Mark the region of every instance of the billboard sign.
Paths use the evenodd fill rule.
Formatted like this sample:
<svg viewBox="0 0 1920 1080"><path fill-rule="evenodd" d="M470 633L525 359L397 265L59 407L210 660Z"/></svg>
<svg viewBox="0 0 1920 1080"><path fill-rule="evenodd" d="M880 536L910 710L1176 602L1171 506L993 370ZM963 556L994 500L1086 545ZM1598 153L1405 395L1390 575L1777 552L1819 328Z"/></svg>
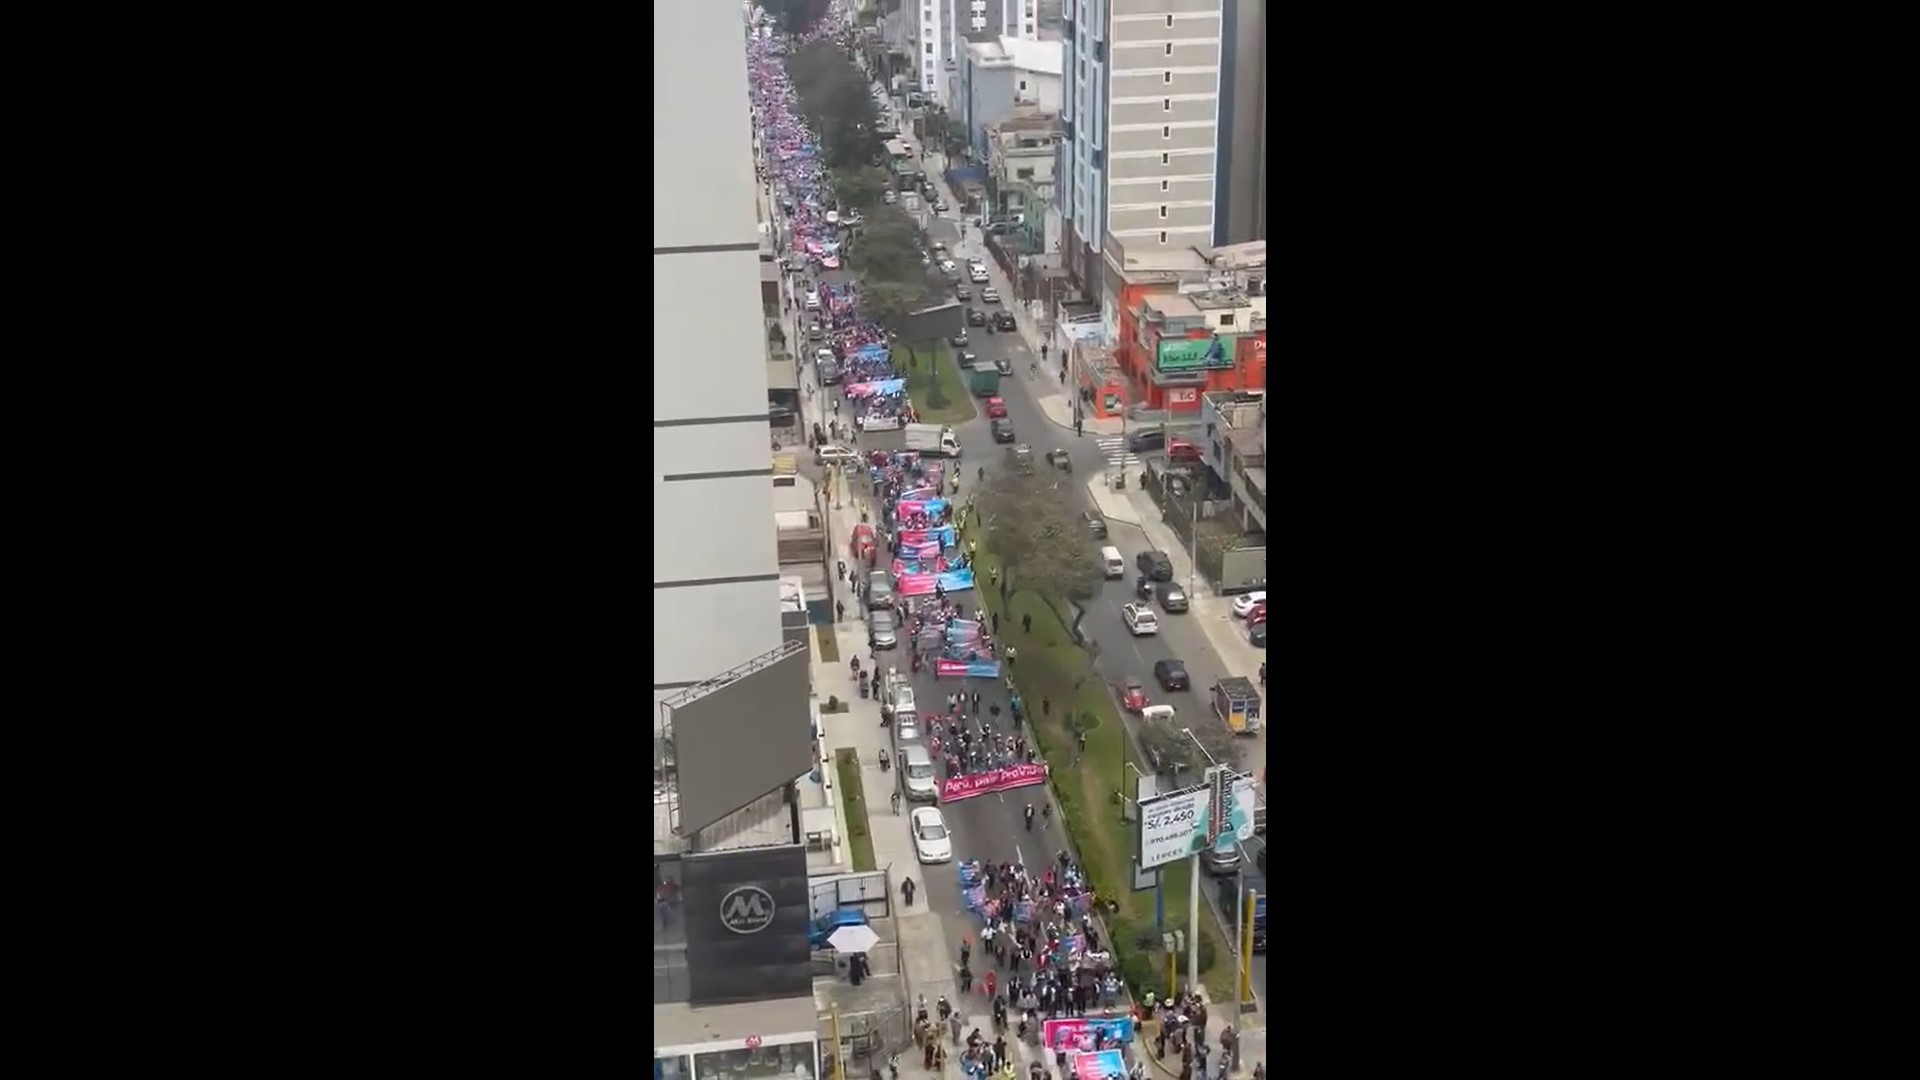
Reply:
<svg viewBox="0 0 1920 1080"><path fill-rule="evenodd" d="M809 878L804 845L786 845L686 856L680 860L682 908L685 920L691 1005L698 1005L806 995L812 989L812 962L807 937L811 919Z"/></svg>
<svg viewBox="0 0 1920 1080"><path fill-rule="evenodd" d="M1140 866L1146 870L1198 854L1208 848L1210 835L1215 837L1213 845L1225 850L1254 836L1256 800L1252 775L1232 776L1223 789L1217 806L1211 769L1209 784L1140 802L1141 826Z"/></svg>
<svg viewBox="0 0 1920 1080"><path fill-rule="evenodd" d="M1179 372L1232 369L1237 364L1237 351L1233 335L1216 334L1205 338L1160 338L1156 348L1156 369L1162 372Z"/></svg>

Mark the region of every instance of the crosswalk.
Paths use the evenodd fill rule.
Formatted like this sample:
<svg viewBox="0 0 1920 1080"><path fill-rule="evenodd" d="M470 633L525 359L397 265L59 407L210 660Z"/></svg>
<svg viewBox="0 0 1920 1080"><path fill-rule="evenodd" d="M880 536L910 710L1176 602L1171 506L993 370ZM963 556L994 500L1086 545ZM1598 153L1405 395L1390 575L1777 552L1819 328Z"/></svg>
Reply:
<svg viewBox="0 0 1920 1080"><path fill-rule="evenodd" d="M1141 459L1127 448L1125 436L1107 436L1097 438L1096 442L1109 466L1131 471L1141 464Z"/></svg>

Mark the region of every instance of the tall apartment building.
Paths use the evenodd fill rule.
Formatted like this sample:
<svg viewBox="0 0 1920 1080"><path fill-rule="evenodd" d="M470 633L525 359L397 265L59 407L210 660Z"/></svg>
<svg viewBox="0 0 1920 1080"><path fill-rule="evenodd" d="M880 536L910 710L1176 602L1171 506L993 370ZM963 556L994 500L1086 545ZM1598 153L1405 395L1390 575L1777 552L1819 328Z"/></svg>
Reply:
<svg viewBox="0 0 1920 1080"><path fill-rule="evenodd" d="M653 911L655 1076L675 1080L722 1080L775 1053L817 1072L816 1016L812 994L806 852L794 807L794 784L811 766L807 647L788 638L776 541L756 179L742 9L710 0L660 0L653 5L655 110L653 345L654 686Z"/></svg>
<svg viewBox="0 0 1920 1080"><path fill-rule="evenodd" d="M1267 0L1224 0L1224 35L1227 45L1222 54L1220 119L1220 148L1216 202L1215 247L1266 239L1267 138Z"/></svg>
<svg viewBox="0 0 1920 1080"><path fill-rule="evenodd" d="M1173 250L1241 242L1265 236L1266 0L1063 0L1062 33L1066 50L1062 116L1064 127L1056 202L1063 218L1062 265L1093 294L1104 237L1110 233L1134 253L1161 246Z"/></svg>
<svg viewBox="0 0 1920 1080"><path fill-rule="evenodd" d="M1062 251L1064 268L1084 285L1098 280L1102 237L1109 232L1130 248L1211 246L1215 237L1215 175L1219 143L1223 0L1069 0L1062 13L1067 60L1063 72L1063 138L1057 202L1068 234Z"/></svg>

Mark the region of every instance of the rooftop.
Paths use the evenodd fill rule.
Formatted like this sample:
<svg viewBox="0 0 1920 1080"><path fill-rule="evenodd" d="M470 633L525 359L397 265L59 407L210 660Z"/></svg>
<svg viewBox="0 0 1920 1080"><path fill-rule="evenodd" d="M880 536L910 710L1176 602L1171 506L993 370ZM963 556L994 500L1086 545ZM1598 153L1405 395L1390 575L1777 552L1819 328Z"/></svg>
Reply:
<svg viewBox="0 0 1920 1080"><path fill-rule="evenodd" d="M1188 295L1174 293L1152 295L1142 298L1143 309L1170 319L1191 319L1200 318L1201 310Z"/></svg>
<svg viewBox="0 0 1920 1080"><path fill-rule="evenodd" d="M812 996L737 1004L694 1007L683 1003L655 1004L652 1011L655 1027L654 1042L657 1049L686 1050L711 1042L736 1041L754 1037L764 1038L818 1032L818 1008Z"/></svg>
<svg viewBox="0 0 1920 1080"><path fill-rule="evenodd" d="M996 40L976 41L968 45L968 52L977 59L988 61L1010 61L1013 67L1038 73L1058 76L1062 74L1065 50L1059 41L1041 41L1002 36Z"/></svg>

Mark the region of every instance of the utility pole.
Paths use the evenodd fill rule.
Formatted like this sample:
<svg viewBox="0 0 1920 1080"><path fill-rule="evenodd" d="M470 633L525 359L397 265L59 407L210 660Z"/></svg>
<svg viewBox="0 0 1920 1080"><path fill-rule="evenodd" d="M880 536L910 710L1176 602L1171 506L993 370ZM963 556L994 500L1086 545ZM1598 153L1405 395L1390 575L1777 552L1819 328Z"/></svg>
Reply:
<svg viewBox="0 0 1920 1080"><path fill-rule="evenodd" d="M1211 850L1228 825L1228 807L1233 797L1232 788L1236 778L1231 769L1218 762L1189 728L1182 728L1183 733L1198 747L1212 766L1209 778L1213 786L1210 798L1206 849ZM1198 956L1199 879L1201 875L1200 852L1192 857L1189 924L1189 984L1199 985ZM1235 914L1235 939L1234 947L1236 964L1235 997L1241 998L1241 988L1247 980L1245 953L1241 939L1242 910L1237 896ZM1244 893L1244 872L1246 857L1243 845L1238 845L1241 852L1235 878L1238 893ZM1235 1000L1236 1030L1240 1002Z"/></svg>

